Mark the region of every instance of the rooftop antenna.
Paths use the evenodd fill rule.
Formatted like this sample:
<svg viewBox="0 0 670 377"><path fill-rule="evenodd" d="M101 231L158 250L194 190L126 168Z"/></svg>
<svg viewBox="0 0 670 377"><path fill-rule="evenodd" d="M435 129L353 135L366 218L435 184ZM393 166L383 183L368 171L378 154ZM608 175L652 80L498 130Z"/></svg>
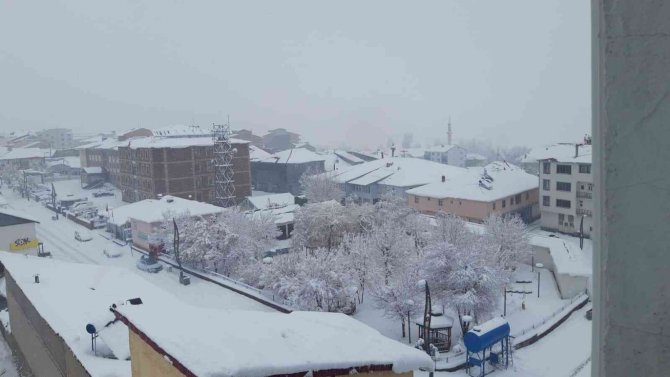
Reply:
<svg viewBox="0 0 670 377"><path fill-rule="evenodd" d="M448 138L448 145L452 145L452 132L451 117L449 117L448 124L448 130L447 134Z"/></svg>
<svg viewBox="0 0 670 377"><path fill-rule="evenodd" d="M232 160L234 151L230 142L230 123L223 125L218 124L213 124L214 158L215 177L214 181L215 189L215 204L221 207L230 207L235 205L234 186Z"/></svg>

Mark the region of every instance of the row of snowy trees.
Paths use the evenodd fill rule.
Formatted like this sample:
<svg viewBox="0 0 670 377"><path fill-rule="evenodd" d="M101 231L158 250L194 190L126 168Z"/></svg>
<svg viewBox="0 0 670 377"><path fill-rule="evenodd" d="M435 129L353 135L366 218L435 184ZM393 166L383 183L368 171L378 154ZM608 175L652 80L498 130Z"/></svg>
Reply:
<svg viewBox="0 0 670 377"><path fill-rule="evenodd" d="M389 197L373 205L347 202L343 205L333 200L305 205L297 212L294 233L294 252L289 256L276 258L261 280L277 294L286 299L298 308L306 310L350 311L353 305L362 303L367 295L371 297L375 306L384 311L386 316L399 320L405 328L408 319L423 309L423 289L416 284L422 278L429 282L435 300L449 306L461 317L466 315L485 320L495 309L503 287L507 283L516 264L528 256L529 248L525 225L517 217L503 218L494 216L486 220L480 232L473 232L461 218L442 214L433 219L417 213L399 199Z"/></svg>

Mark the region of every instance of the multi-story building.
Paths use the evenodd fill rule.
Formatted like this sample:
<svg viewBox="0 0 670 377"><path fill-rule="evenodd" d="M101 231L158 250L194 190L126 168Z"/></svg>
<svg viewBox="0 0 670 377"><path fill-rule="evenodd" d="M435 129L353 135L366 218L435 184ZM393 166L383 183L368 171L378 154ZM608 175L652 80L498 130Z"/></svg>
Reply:
<svg viewBox="0 0 670 377"><path fill-rule="evenodd" d="M496 161L482 168L468 168L466 173L448 177L444 175L440 182L433 183L407 190L409 206L422 213L431 215L441 212L452 214L463 218L469 221L480 223L492 215L506 216L517 215L525 222L531 222L539 218L540 214L538 203L538 184L537 177L527 173L518 167L504 162Z"/></svg>
<svg viewBox="0 0 670 377"><path fill-rule="evenodd" d="M314 174L324 172L324 166L325 156L317 154L306 149L298 148L287 150L273 154L265 158L253 161L251 163L252 182L255 190L276 193L283 193L288 192L294 195L300 195L302 190L300 183L300 179L305 173Z"/></svg>
<svg viewBox="0 0 670 377"><path fill-rule="evenodd" d="M53 149L57 150L64 149L69 149L75 146L74 145L73 134L71 129L61 128L55 128L51 129L47 129L39 132L38 131L37 136L39 140L45 143Z"/></svg>
<svg viewBox="0 0 670 377"><path fill-rule="evenodd" d="M424 153L424 158L428 160L444 164L461 167L466 167L466 159L467 151L462 147L455 145L440 145L442 146L437 146L426 149Z"/></svg>
<svg viewBox="0 0 670 377"><path fill-rule="evenodd" d="M524 161L535 160L538 167L540 191L541 225L543 229L571 234L578 234L582 233L589 238L593 230L593 195L594 189L592 172L592 148L588 140L584 144L564 143L536 149L530 152Z"/></svg>
<svg viewBox="0 0 670 377"><path fill-rule="evenodd" d="M215 203L214 190L214 146L212 136L199 136L197 137L157 137L141 138L124 142L125 144L118 147L120 171L119 187L122 191L122 199L128 203L146 199L154 199L162 195L169 195L211 203ZM235 195L238 202L251 194L251 179L248 141L234 139L230 140L234 150L233 163Z"/></svg>
<svg viewBox="0 0 670 377"><path fill-rule="evenodd" d="M262 137L264 149L265 149L271 152L277 152L289 149L295 147L300 141L300 135L296 133L290 132L283 128L276 128L278 129L269 130L267 134Z"/></svg>

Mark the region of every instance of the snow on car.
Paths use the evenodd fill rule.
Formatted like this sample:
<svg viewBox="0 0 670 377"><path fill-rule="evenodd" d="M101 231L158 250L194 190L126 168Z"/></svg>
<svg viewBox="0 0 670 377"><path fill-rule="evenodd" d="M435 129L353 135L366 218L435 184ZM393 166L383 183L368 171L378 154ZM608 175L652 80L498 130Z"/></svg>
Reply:
<svg viewBox="0 0 670 377"><path fill-rule="evenodd" d="M119 257L122 255L122 251L120 248L116 248L108 249L107 248L103 250L103 253L106 257L110 258L114 258Z"/></svg>
<svg viewBox="0 0 670 377"><path fill-rule="evenodd" d="M147 255L143 255L137 260L136 264L137 268L143 271L154 273L157 273L163 269L163 265L156 259Z"/></svg>
<svg viewBox="0 0 670 377"><path fill-rule="evenodd" d="M83 230L79 230L74 232L74 236L75 240L82 242L84 242L92 240L92 236L90 232Z"/></svg>

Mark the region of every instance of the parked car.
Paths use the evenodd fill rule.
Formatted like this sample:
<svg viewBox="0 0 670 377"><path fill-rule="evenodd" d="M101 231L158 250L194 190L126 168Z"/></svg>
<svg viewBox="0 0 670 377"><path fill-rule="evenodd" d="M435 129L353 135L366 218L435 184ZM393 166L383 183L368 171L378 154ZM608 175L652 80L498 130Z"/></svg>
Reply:
<svg viewBox="0 0 670 377"><path fill-rule="evenodd" d="M98 190L93 193L94 198L95 197L113 196L116 194L112 191L108 190Z"/></svg>
<svg viewBox="0 0 670 377"><path fill-rule="evenodd" d="M163 266L158 260L147 255L142 255L136 263L137 268L143 271L152 273L156 273L162 270Z"/></svg>
<svg viewBox="0 0 670 377"><path fill-rule="evenodd" d="M122 249L118 248L114 248L110 249L104 249L103 252L104 255L109 258L113 258L120 257L122 254Z"/></svg>
<svg viewBox="0 0 670 377"><path fill-rule="evenodd" d="M75 240L82 242L84 242L92 240L92 236L90 232L83 230L79 230L81 231L76 231L74 232L74 236Z"/></svg>

